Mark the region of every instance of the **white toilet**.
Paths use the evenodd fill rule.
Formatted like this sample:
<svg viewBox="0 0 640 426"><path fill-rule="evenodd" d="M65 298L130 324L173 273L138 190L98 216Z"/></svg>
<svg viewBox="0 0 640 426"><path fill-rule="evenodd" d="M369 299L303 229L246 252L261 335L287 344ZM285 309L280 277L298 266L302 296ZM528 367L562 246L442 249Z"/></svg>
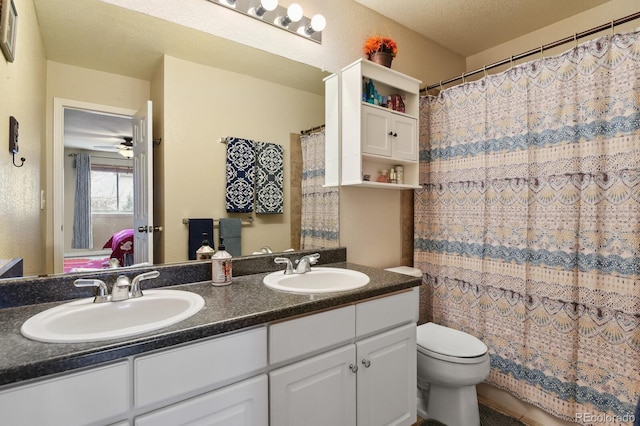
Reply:
<svg viewBox="0 0 640 426"><path fill-rule="evenodd" d="M446 327L433 323L426 323L417 327L417 350L418 414L421 418L437 420L449 426L479 426L480 422L476 390L475 386L483 381L489 375L490 363L487 346L477 338L461 331Z"/></svg>
<svg viewBox="0 0 640 426"><path fill-rule="evenodd" d="M490 359L487 346L476 337L458 330L432 323L426 323L417 327L417 414L424 419L435 419L449 426L480 426L480 421L476 390L475 386L485 380L490 370ZM386 269L390 271L418 277L422 277L422 272L416 268L403 266Z"/></svg>

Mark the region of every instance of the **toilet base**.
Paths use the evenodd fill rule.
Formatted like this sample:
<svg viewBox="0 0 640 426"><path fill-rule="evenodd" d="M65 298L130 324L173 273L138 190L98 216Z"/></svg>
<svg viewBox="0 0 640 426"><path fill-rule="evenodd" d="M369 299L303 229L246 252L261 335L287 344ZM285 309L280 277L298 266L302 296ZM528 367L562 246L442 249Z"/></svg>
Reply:
<svg viewBox="0 0 640 426"><path fill-rule="evenodd" d="M430 386L427 407L428 418L437 420L449 426L480 426L479 407L478 409L476 386L451 387L439 386L432 383Z"/></svg>

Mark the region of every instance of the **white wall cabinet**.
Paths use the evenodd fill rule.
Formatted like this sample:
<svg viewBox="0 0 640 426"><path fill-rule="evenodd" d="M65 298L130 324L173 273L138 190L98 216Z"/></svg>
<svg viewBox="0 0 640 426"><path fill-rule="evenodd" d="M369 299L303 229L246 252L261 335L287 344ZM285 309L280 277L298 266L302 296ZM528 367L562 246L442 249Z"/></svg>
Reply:
<svg viewBox="0 0 640 426"><path fill-rule="evenodd" d="M418 147L416 142L417 132L417 119L391 112L379 107L365 105L362 109L362 151L363 155L369 154L387 157L397 160L415 161Z"/></svg>
<svg viewBox="0 0 640 426"><path fill-rule="evenodd" d="M395 189L419 188L418 118L419 114L419 89L420 81L365 59L360 59L325 80L325 106L327 131L325 135L325 184L329 186L334 185L353 185ZM373 83L377 92L382 96L400 95L404 100L404 111L398 111L368 102L363 94L369 81ZM404 184L397 184L375 182L380 170L388 170L401 165L404 169ZM370 175L370 181L363 180L364 175Z"/></svg>
<svg viewBox="0 0 640 426"><path fill-rule="evenodd" d="M418 289L355 305L355 320L357 331L353 331L351 343L316 354L319 349L310 352L314 355L270 371L270 388L271 426L293 426L301 424L322 426L326 425L363 426L392 425L412 426L416 419L415 393L416 389L416 330ZM315 341L314 329L306 328L306 335L296 334L295 329L305 329L304 324L315 323L318 329L322 330L321 322L332 323L337 317L332 315L334 311L322 313L285 322L283 329L302 346L308 346L305 340ZM351 324L343 323L344 328L351 329ZM297 350L295 356L290 359L298 359L300 354ZM346 312L341 312L341 317L344 321Z"/></svg>

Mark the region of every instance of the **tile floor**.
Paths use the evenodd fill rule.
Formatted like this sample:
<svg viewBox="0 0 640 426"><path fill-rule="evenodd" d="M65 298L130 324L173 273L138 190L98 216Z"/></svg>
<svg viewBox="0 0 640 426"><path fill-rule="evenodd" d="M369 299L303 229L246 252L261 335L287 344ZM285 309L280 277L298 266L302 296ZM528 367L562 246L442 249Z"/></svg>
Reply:
<svg viewBox="0 0 640 426"><path fill-rule="evenodd" d="M484 405L480 404L479 406L481 422L482 426L526 426L526 424L515 418L507 416ZM417 422L412 426L448 426L436 420L424 420L419 418Z"/></svg>

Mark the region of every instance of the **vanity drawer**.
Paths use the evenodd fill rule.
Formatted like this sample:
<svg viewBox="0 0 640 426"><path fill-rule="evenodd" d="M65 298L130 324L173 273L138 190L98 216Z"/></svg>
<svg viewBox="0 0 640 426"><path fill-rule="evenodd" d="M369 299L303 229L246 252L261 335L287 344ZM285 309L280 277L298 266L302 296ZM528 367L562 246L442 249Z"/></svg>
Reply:
<svg viewBox="0 0 640 426"><path fill-rule="evenodd" d="M339 344L350 341L355 337L355 308L353 305L274 324L269 326L269 364L274 365L325 349L329 349Z"/></svg>
<svg viewBox="0 0 640 426"><path fill-rule="evenodd" d="M389 329L396 326L411 322L417 322L419 309L419 288L415 287L408 291L362 303L356 304L356 336L359 338Z"/></svg>
<svg viewBox="0 0 640 426"><path fill-rule="evenodd" d="M104 423L107 419L126 413L129 409L130 394L129 373L129 362L121 362L116 364L109 365L16 387L0 392L0 423L7 425L72 425Z"/></svg>
<svg viewBox="0 0 640 426"><path fill-rule="evenodd" d="M136 407L141 407L191 393L192 392L216 389L261 371L267 366L266 341L266 326L251 330L222 336L207 341L136 358L134 362L134 399Z"/></svg>

